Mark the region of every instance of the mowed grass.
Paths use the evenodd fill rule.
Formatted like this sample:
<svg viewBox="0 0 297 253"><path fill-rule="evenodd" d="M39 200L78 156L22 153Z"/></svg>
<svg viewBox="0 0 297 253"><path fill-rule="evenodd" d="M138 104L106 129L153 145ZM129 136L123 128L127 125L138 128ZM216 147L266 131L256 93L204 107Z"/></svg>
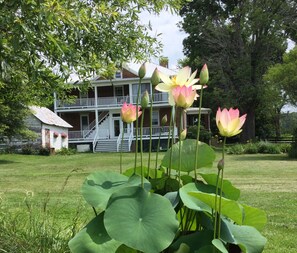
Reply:
<svg viewBox="0 0 297 253"><path fill-rule="evenodd" d="M47 157L39 156L13 155L0 155L0 217L7 215L11 216L23 210L24 214L29 212L32 205L42 210L52 210L48 213L55 217L54 222L62 227L71 227L71 223L76 222L76 229L82 226L86 220L93 216L93 211L84 201L80 193L81 186L86 176L94 171L103 170L119 171L119 154L111 153L100 153L92 154L79 154L68 156L51 156ZM288 160L285 155L258 155L227 155L225 163L225 177L241 190L241 202L265 210L268 217L268 223L263 232L268 240L264 253L297 253L296 239L297 235L297 160ZM134 163L134 153L123 154L123 164L125 169L133 167ZM215 163L212 169L203 169L216 173L216 167ZM147 164L147 154L144 154L144 163ZM217 162L221 154L217 153ZM47 252L60 252L58 251L43 251ZM160 160L163 154L161 152Z"/></svg>

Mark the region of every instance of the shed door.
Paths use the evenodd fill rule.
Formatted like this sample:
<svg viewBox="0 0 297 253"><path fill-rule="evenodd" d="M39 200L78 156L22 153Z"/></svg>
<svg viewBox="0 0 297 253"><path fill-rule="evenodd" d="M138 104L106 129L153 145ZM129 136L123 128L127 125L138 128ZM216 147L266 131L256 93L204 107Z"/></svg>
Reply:
<svg viewBox="0 0 297 253"><path fill-rule="evenodd" d="M50 147L50 129L45 129L45 147Z"/></svg>

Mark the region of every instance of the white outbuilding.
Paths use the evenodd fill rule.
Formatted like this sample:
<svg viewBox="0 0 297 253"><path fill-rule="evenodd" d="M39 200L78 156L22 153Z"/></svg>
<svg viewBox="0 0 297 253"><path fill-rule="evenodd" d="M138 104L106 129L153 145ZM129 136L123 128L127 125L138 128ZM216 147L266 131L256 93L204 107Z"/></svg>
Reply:
<svg viewBox="0 0 297 253"><path fill-rule="evenodd" d="M30 106L30 109L32 113L27 119L26 122L28 128L38 134L38 138L41 142L41 146L49 148L52 150L57 151L63 148L68 148L68 129L73 127L65 121L52 111L46 107Z"/></svg>

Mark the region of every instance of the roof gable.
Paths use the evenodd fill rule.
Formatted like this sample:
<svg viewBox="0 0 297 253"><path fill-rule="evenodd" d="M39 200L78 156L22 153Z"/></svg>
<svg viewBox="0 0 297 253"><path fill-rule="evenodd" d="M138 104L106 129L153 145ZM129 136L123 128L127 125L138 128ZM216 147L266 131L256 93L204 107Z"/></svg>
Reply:
<svg viewBox="0 0 297 253"><path fill-rule="evenodd" d="M72 126L65 121L56 114L47 108L45 107L31 106L29 107L33 115L37 118L43 123L48 125L52 125L67 128L72 128Z"/></svg>

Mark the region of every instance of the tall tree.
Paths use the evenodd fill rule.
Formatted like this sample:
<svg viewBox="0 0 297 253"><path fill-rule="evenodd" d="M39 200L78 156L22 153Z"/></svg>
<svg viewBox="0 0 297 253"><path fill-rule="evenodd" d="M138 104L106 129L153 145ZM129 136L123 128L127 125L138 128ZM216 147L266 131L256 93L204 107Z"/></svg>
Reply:
<svg viewBox="0 0 297 253"><path fill-rule="evenodd" d="M207 0L196 0L185 5L180 12L183 18L182 27L189 35L184 41L184 52L193 64L195 68L200 67L202 63L207 62L212 76L209 89L205 91L206 97L204 105L215 109L219 106L239 107L242 112L248 114L247 120L243 134L243 140L254 139L257 130L257 134L265 131L261 130L263 117L267 117L263 111L267 103L263 97L263 83L262 76L270 65L280 61L287 46L287 37L296 40L297 16L297 5L295 1L271 0L223 0L219 1Z"/></svg>
<svg viewBox="0 0 297 253"><path fill-rule="evenodd" d="M20 1L10 0L0 2L0 137L4 135L9 137L15 135L21 128L26 106L32 103L46 105L52 102L53 92L59 92L61 97L65 88L64 83L73 72L82 79L95 74L110 75L121 62L133 59L142 59L147 58L158 50L160 45L155 38L149 36L147 27L140 23L139 15L141 11L145 10L158 13L166 6L173 9L177 8L179 0L144 1L140 0L104 0L100 1L92 0L85 1L79 0L24 0Z"/></svg>

